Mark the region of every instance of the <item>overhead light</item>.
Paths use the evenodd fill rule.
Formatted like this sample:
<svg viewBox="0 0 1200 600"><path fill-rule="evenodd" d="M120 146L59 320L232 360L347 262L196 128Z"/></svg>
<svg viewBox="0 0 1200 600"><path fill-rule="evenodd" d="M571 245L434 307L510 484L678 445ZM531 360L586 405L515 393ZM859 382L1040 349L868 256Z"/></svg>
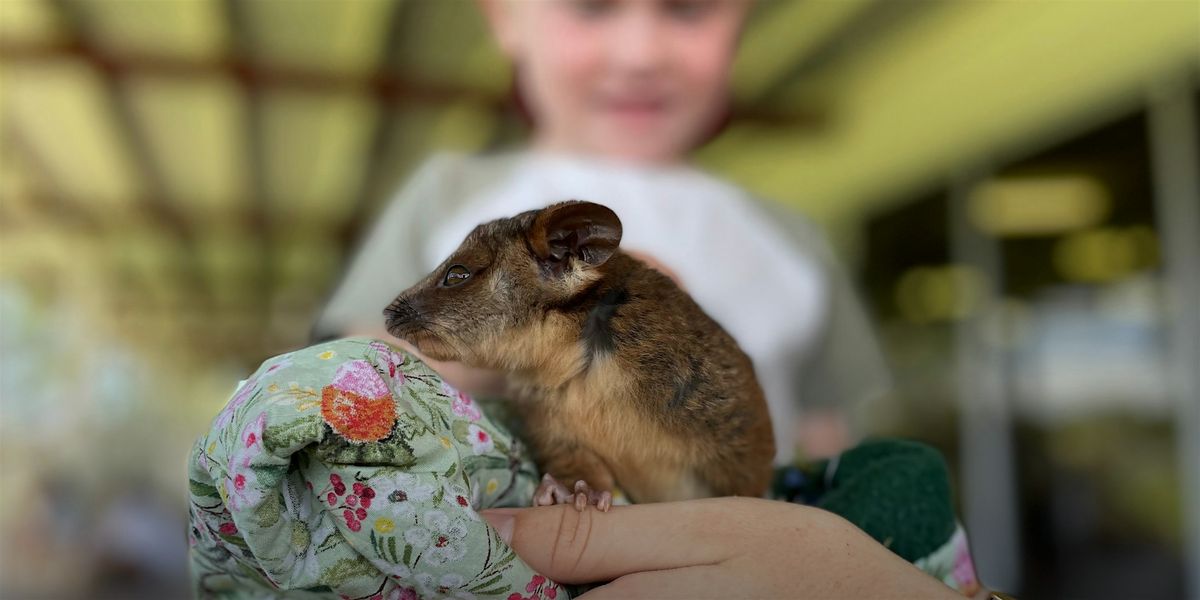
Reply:
<svg viewBox="0 0 1200 600"><path fill-rule="evenodd" d="M1068 280L1089 283L1103 283L1122 279L1138 271L1155 266L1158 261L1158 242L1153 230L1143 225L1126 228L1098 228L1072 234L1057 242L1054 248L1054 264L1058 273Z"/></svg>
<svg viewBox="0 0 1200 600"><path fill-rule="evenodd" d="M963 265L949 265L916 267L905 272L898 281L895 293L897 306L902 317L911 322L920 324L951 321L965 318L978 308L983 297L986 285L985 279L976 269Z"/></svg>
<svg viewBox="0 0 1200 600"><path fill-rule="evenodd" d="M1103 183L1091 176L1079 174L1057 174L1051 175L1004 177L985 182L972 191L969 198L969 216L972 223L982 231L996 236L1017 237L1054 235L1092 227L1102 222L1109 214L1111 202L1109 193Z"/></svg>

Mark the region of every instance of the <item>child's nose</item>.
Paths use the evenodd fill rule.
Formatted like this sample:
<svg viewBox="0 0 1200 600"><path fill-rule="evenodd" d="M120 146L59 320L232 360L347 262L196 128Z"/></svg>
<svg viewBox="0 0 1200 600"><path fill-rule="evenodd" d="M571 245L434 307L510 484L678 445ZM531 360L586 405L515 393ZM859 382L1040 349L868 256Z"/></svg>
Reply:
<svg viewBox="0 0 1200 600"><path fill-rule="evenodd" d="M650 11L634 11L619 23L612 41L610 56L615 66L622 69L638 71L654 71L660 69L665 63L667 58L667 49L662 29L663 24L658 16Z"/></svg>

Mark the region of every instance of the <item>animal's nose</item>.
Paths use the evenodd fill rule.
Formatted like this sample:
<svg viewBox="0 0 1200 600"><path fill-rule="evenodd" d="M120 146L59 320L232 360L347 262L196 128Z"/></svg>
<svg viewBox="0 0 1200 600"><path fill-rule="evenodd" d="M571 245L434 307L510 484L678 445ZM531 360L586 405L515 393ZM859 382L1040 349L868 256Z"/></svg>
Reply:
<svg viewBox="0 0 1200 600"><path fill-rule="evenodd" d="M386 324L390 325L410 321L416 318L418 314L414 307L406 300L397 300L384 309L383 314L385 316Z"/></svg>

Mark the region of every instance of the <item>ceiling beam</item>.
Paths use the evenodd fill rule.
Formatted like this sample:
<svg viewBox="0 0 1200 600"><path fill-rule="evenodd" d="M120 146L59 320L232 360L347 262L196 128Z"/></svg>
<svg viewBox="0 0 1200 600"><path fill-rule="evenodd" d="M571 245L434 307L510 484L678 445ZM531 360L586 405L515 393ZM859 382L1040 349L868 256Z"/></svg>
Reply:
<svg viewBox="0 0 1200 600"><path fill-rule="evenodd" d="M78 40L55 43L31 43L0 39L0 64L23 64L70 59L84 60L111 77L119 77L132 73L165 77L192 78L215 75L226 76L264 88L285 88L299 91L364 93L381 102L403 104L423 104L439 106L466 101L503 113L511 109L511 99L506 95L498 95L464 86L412 81L380 69L364 76L327 70L260 64L248 57L234 54L217 60L202 60L137 53L114 53ZM826 121L823 111L808 108L775 110L750 104L734 105L732 120L749 124L805 130L820 126Z"/></svg>
<svg viewBox="0 0 1200 600"><path fill-rule="evenodd" d="M142 197L141 207L159 223L166 227L177 239L187 258L177 276L179 289L203 298L212 297L201 276L194 245L194 235L182 213L167 198L163 175L155 162L152 148L135 115L129 89L122 84L125 72L100 68L101 80L108 97L113 119L124 134L124 141L132 156L143 184L149 192ZM74 35L77 44L85 52L93 52L98 46L87 9L71 0L50 0L62 21Z"/></svg>
<svg viewBox="0 0 1200 600"><path fill-rule="evenodd" d="M243 221L250 230L258 243L257 275L256 279L260 321L264 330L269 320L274 290L273 267L278 259L274 251L266 173L265 101L263 97L263 81L244 69L233 69L245 92L241 97L246 105L247 122L243 132L245 152L249 162L248 172L252 210ZM223 6L232 48L230 54L239 57L251 57L255 55L255 43L244 3L237 0L224 0Z"/></svg>
<svg viewBox="0 0 1200 600"><path fill-rule="evenodd" d="M378 199L390 191L385 187L391 184L385 175L388 171L386 162L389 158L389 149L400 136L398 104L389 102L382 105L382 113L369 141L368 161L363 171L359 186L349 218L338 230L339 247L344 251L343 259L348 260L351 245L364 231L371 207L375 205ZM412 3L401 1L392 7L379 63L376 69L384 73L395 73L398 51L403 41L404 23L412 11Z"/></svg>
<svg viewBox="0 0 1200 600"><path fill-rule="evenodd" d="M55 179L45 161L35 146L31 144L22 131L18 122L8 113L1 117L4 122L2 143L10 147L13 152L22 156L25 164L32 172L38 188L46 191L33 198L30 204L41 209L40 211L47 219L72 228L81 229L90 233L98 233L104 231L104 226L93 214L82 208L87 203L81 203L74 199L68 199L54 184Z"/></svg>

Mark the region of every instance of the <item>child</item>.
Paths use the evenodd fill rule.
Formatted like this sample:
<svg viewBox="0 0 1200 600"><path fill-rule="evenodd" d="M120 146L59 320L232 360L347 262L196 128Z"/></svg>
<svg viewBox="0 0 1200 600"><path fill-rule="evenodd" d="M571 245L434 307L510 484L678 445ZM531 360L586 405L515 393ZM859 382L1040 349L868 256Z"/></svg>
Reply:
<svg viewBox="0 0 1200 600"><path fill-rule="evenodd" d="M710 135L728 108L730 67L750 2L693 0L554 0L538 1L486 0L480 3L500 45L516 67L516 84L534 123L531 149L496 156L438 156L427 162L385 210L319 319L314 331L319 339L357 333L386 338L379 312L395 295L428 273L479 223L570 198L598 201L616 210L626 227L622 247L672 276L751 356L771 409L779 462L789 461L798 443L810 457L834 454L850 442L842 415L885 391L888 379L881 355L860 308L819 233L796 217L769 210L744 190L688 166L687 153ZM498 376L430 362L445 377L465 390L489 396L503 389ZM811 410L800 421L799 404Z"/></svg>

